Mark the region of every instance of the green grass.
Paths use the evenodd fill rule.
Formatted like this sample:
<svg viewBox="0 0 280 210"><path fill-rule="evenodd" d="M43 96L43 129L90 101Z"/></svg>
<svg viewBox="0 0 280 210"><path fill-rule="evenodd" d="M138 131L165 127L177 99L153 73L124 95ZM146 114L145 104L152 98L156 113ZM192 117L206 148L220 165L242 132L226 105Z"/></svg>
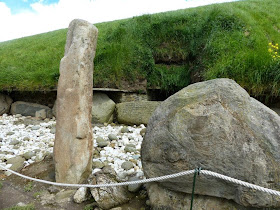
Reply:
<svg viewBox="0 0 280 210"><path fill-rule="evenodd" d="M147 79L147 87L152 88L159 87L168 92L172 93L194 82L225 77L233 79L246 89L251 95L256 96L276 97L280 95L280 61L273 60L268 52L268 42L280 43L280 16L278 10L280 6L280 0L247 0L243 1L220 4L143 16L122 20L97 24L99 33L94 72L94 87L126 88L125 84L133 84L140 80ZM64 53L64 48L67 30L64 29L47 33L6 42L0 43L0 90L45 90L56 88L59 71L59 63Z"/></svg>
<svg viewBox="0 0 280 210"><path fill-rule="evenodd" d="M33 204L29 204L25 206L15 206L8 208L3 209L5 210L35 210L35 208Z"/></svg>
<svg viewBox="0 0 280 210"><path fill-rule="evenodd" d="M32 182L27 182L29 183L24 186L24 191L26 192L28 192L32 191L33 187L34 187Z"/></svg>

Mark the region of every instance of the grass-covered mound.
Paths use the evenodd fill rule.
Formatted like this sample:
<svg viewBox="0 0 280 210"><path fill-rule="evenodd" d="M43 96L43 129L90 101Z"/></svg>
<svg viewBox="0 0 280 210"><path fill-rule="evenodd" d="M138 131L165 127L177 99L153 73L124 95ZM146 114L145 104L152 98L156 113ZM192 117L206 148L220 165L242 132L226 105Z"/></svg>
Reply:
<svg viewBox="0 0 280 210"><path fill-rule="evenodd" d="M126 88L146 79L148 87L153 88L157 87L172 92L176 91L193 82L221 77L233 78L253 95L258 96L266 95L267 97L280 95L280 58L272 58L272 54L268 51L270 42L274 45L280 42L280 17L279 12L280 0L247 0L238 2L220 4L137 17L124 20L96 24L99 30L98 46L95 59L94 86L99 87L111 87ZM59 63L63 55L67 29L56 31L6 42L0 43L0 90L9 90L13 89L22 90L46 90L56 87L59 74Z"/></svg>

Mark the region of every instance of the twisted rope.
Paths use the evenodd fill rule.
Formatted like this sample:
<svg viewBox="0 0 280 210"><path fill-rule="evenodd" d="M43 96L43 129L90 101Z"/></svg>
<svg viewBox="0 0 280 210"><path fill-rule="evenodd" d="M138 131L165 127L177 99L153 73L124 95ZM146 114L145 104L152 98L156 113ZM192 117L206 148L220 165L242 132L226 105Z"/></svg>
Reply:
<svg viewBox="0 0 280 210"><path fill-rule="evenodd" d="M274 195L280 196L280 192L278 191L263 187L253 184L246 182L227 176L214 172L206 170L201 170L200 173L203 174L211 176L228 181L239 185L245 186L245 187L253 189L264 192Z"/></svg>
<svg viewBox="0 0 280 210"><path fill-rule="evenodd" d="M195 173L195 170L190 170L177 173L163 176L146 179L133 181L123 182L118 183L100 184L95 185L85 184L74 184L60 183L43 180L30 177L23 175L12 170L8 169L4 167L0 165L1 168L10 172L16 175L26 179L42 183L47 184L58 186L69 187L79 188L82 187L97 188L106 187L110 187L123 186L127 185L140 184L152 182L160 181L164 180L178 177L188 175Z"/></svg>
<svg viewBox="0 0 280 210"><path fill-rule="evenodd" d="M95 185L85 184L74 184L60 183L43 180L38 179L26 176L9 169L8 169L0 164L0 168L6 170L11 173L26 179L46 184L55 185L55 186L72 187L76 188L85 187L93 188L110 187L123 186L127 185L140 184L152 182L160 181L187 175L193 174L197 172L197 170L190 170L177 173L163 176L146 179L133 181L123 182L118 183L100 184ZM267 193L278 196L280 196L280 192L278 191L263 187L253 184L246 182L227 176L214 172L206 170L200 170L200 174L202 174L215 177L224 180L240 185L253 189Z"/></svg>

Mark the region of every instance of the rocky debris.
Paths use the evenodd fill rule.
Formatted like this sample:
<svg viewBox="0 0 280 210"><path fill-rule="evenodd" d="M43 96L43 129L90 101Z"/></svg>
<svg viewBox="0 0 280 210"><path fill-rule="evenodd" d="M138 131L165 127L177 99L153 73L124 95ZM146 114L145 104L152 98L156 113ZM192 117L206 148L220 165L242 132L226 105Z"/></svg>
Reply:
<svg viewBox="0 0 280 210"><path fill-rule="evenodd" d="M199 167L262 186L279 190L278 181L280 174L280 117L266 106L249 96L247 92L231 79L216 79L191 85L183 89L167 99L157 108L149 122L141 150L141 156L145 177L157 177ZM264 193L253 191L247 188L202 175L196 185L196 194L223 198L234 201L243 206L256 208L271 207L280 207L280 198ZM160 183L165 188L180 193L191 193L193 178L189 176L166 180Z"/></svg>
<svg viewBox="0 0 280 210"><path fill-rule="evenodd" d="M109 142L107 141L100 141L102 142L98 142L98 147L102 147L101 148L108 146Z"/></svg>
<svg viewBox="0 0 280 210"><path fill-rule="evenodd" d="M143 138L146 132L146 128L144 128L140 131L140 134Z"/></svg>
<svg viewBox="0 0 280 210"><path fill-rule="evenodd" d="M76 19L70 23L68 31L64 57L61 59L60 68L60 75L58 83L56 107L56 119L57 117L54 152L54 157L56 172L56 182L79 183L84 181L88 177L92 170L93 141L91 120L92 102L93 74L93 61L95 54L96 45L98 32L97 28L90 23L86 21Z"/></svg>
<svg viewBox="0 0 280 210"><path fill-rule="evenodd" d="M13 157L9 159L8 159L6 163L8 164L12 164L10 168L10 169L15 171L19 171L23 168L25 159L23 157L19 156L14 156L16 157Z"/></svg>
<svg viewBox="0 0 280 210"><path fill-rule="evenodd" d="M134 102L128 102L120 103L116 105L117 117L117 121L120 123L128 125L134 125L147 124L151 116L154 111L158 106L161 102L153 101L136 101Z"/></svg>
<svg viewBox="0 0 280 210"><path fill-rule="evenodd" d="M8 96L0 93L0 115L2 115L6 113L9 113L11 105L13 100Z"/></svg>
<svg viewBox="0 0 280 210"><path fill-rule="evenodd" d="M46 114L46 117L51 118L52 118L52 111L49 107L42 105L34 103L25 102L21 101L16 101L18 102L14 102L11 106L11 110L10 111L12 115L21 114L19 115L26 116L30 116L34 117L36 116L36 112L44 110Z"/></svg>
<svg viewBox="0 0 280 210"><path fill-rule="evenodd" d="M55 199L56 203L60 203L69 202L72 200L72 197L76 191L74 190L66 190L64 189L60 191L55 195Z"/></svg>
<svg viewBox="0 0 280 210"><path fill-rule="evenodd" d="M122 163L121 167L125 170L129 170L133 168L134 166L132 162L130 161L124 161L126 162Z"/></svg>
<svg viewBox="0 0 280 210"><path fill-rule="evenodd" d="M89 199L90 193L89 189L85 187L80 187L82 188L79 188L76 192L73 197L74 202L77 203L81 203Z"/></svg>
<svg viewBox="0 0 280 210"><path fill-rule="evenodd" d="M23 165L27 166L35 162L39 162L46 158L51 157L53 153L54 135L50 130L55 127L55 119L51 119L47 121L36 120L27 116L22 116L18 118L4 114L3 116L0 116L0 141L0 164L7 165L5 161L10 158L17 156L21 156L28 152L33 152L37 154L24 161ZM140 151L142 140L142 136L138 133L145 127L144 125L136 126L127 126L130 132L128 133L121 133L122 126L110 125L105 126L96 126L93 128L94 138L94 154L93 162L97 161L102 164L102 170L108 166L112 167L112 171L117 174L120 181L125 181L131 176L143 177L142 165L140 158ZM118 140L114 140L110 142L106 140L109 143L104 147L98 147L98 139L102 141L108 138L108 134L114 134ZM127 171L121 167L122 163L126 161L132 161L135 167ZM26 125L13 123L18 120L31 121ZM37 130L32 130L33 125L32 122L41 127ZM5 134L10 131L14 132L13 135L7 135ZM91 170L96 171L94 166ZM131 147L131 150L126 149Z"/></svg>
<svg viewBox="0 0 280 210"><path fill-rule="evenodd" d="M99 207L103 209L110 209L114 207L116 207L122 204L129 202L129 201L133 196L127 189L125 186L120 186L118 187L113 187L95 188L91 188L90 190L92 195L94 199L98 204ZM92 184L102 184L115 183L117 182L115 176L111 174L103 173L97 173L93 178Z"/></svg>
<svg viewBox="0 0 280 210"><path fill-rule="evenodd" d="M26 160L30 159L34 156L36 156L36 153L31 151L29 151L27 152L22 155Z"/></svg>
<svg viewBox="0 0 280 210"><path fill-rule="evenodd" d="M12 135L16 132L14 132L10 131L6 133L7 136Z"/></svg>
<svg viewBox="0 0 280 210"><path fill-rule="evenodd" d="M121 133L129 133L129 131L128 127L124 126L123 128L122 126Z"/></svg>
<svg viewBox="0 0 280 210"><path fill-rule="evenodd" d="M57 106L56 108L57 102L57 100L55 100L52 110L53 117L54 115L56 118L56 112Z"/></svg>
<svg viewBox="0 0 280 210"><path fill-rule="evenodd" d="M60 188L56 186L53 185L48 188L48 192L54 194L55 192L55 194L59 192L60 190Z"/></svg>
<svg viewBox="0 0 280 210"><path fill-rule="evenodd" d="M16 145L20 144L20 141L16 139L12 139L10 142L10 145Z"/></svg>
<svg viewBox="0 0 280 210"><path fill-rule="evenodd" d="M26 137L23 138L23 141L29 141L30 139L30 138L26 136Z"/></svg>
<svg viewBox="0 0 280 210"><path fill-rule="evenodd" d="M35 112L35 118L40 119L46 119L47 118L47 114L45 109L41 109L41 110Z"/></svg>
<svg viewBox="0 0 280 210"><path fill-rule="evenodd" d="M59 206L72 201L72 198L74 194L76 191L74 190L67 190L63 189L59 191L54 193L50 193L50 192L46 190L42 192L41 191L40 197L40 201L42 205L51 206Z"/></svg>
<svg viewBox="0 0 280 210"><path fill-rule="evenodd" d="M43 191L40 196L40 203L43 205L54 205L56 203L55 200L55 194L53 194L48 191Z"/></svg>
<svg viewBox="0 0 280 210"><path fill-rule="evenodd" d="M44 159L47 155L52 153L53 149L54 135L50 133L48 126L52 126L56 122L53 120L49 120L48 123L41 121L34 120L39 128L34 130L31 128L35 125L31 124L26 125L22 124L16 124L13 122L20 120L25 121L27 118L30 122L34 121L24 116L17 117L4 114L3 116L0 116L0 121L4 125L0 125L0 131L1 129L0 138L3 139L0 146L0 162L7 159L17 156L21 156L26 155L29 153L29 157L25 158L29 160L24 161L24 167L36 161L40 161ZM9 131L11 135L6 135Z"/></svg>
<svg viewBox="0 0 280 210"><path fill-rule="evenodd" d="M55 126L54 128L51 128L50 131L51 134L55 134L56 130Z"/></svg>
<svg viewBox="0 0 280 210"><path fill-rule="evenodd" d="M100 148L106 147L109 143L109 141L105 141L102 137L97 137L96 140L98 147L102 147Z"/></svg>
<svg viewBox="0 0 280 210"><path fill-rule="evenodd" d="M32 125L31 130L39 130L40 128L40 126L36 125L34 126L33 127Z"/></svg>
<svg viewBox="0 0 280 210"><path fill-rule="evenodd" d="M131 152L129 153L136 152L136 148L135 145L131 144L127 144L124 149L125 152Z"/></svg>
<svg viewBox="0 0 280 210"><path fill-rule="evenodd" d="M117 140L118 140L118 137L114 134L110 134L109 133L108 138L110 141Z"/></svg>
<svg viewBox="0 0 280 210"><path fill-rule="evenodd" d="M92 169L97 169L95 168L100 169L102 168L106 165L104 163L99 160L94 160L93 163L92 167L94 168Z"/></svg>
<svg viewBox="0 0 280 210"><path fill-rule="evenodd" d="M129 192L135 193L139 191L141 189L142 185L143 184L132 184L127 186ZM140 178L136 176L132 177L131 177L127 180L130 181L136 181L140 180Z"/></svg>
<svg viewBox="0 0 280 210"><path fill-rule="evenodd" d="M94 93L93 95L92 114L92 123L112 123L113 121L113 116L115 108L115 104L114 101L109 98L106 94L102 93Z"/></svg>

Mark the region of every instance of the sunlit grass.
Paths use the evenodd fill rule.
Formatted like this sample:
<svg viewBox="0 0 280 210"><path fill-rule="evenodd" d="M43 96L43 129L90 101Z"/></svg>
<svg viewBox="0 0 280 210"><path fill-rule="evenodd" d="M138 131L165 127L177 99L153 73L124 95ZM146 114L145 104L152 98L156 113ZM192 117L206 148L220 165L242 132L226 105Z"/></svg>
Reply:
<svg viewBox="0 0 280 210"><path fill-rule="evenodd" d="M266 95L266 97L279 96L280 84L280 64L274 60L268 51L268 43L280 43L280 18L278 10L280 6L280 0L247 0L238 2L226 3L151 15L146 15L129 19L98 24L99 33L97 51L95 59L94 80L94 85L98 87L115 87L122 88L122 81L133 83L139 79L147 79L149 88L159 87L170 92L174 92L191 83L203 80L226 77L234 79L254 96ZM0 43L0 89L37 90L46 90L56 87L59 74L59 63L64 53L64 48L67 29L56 31L6 42Z"/></svg>

